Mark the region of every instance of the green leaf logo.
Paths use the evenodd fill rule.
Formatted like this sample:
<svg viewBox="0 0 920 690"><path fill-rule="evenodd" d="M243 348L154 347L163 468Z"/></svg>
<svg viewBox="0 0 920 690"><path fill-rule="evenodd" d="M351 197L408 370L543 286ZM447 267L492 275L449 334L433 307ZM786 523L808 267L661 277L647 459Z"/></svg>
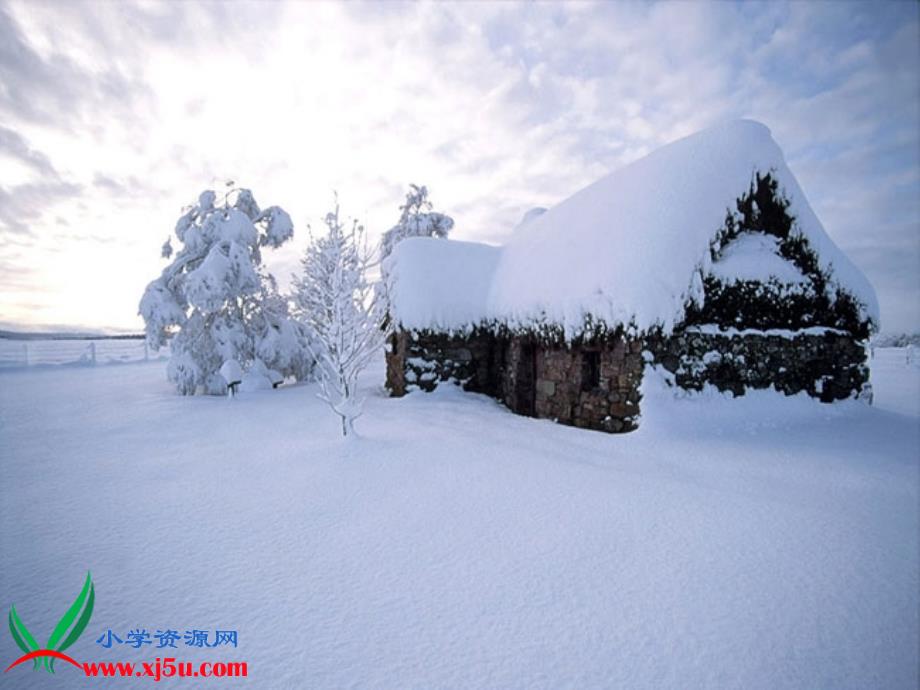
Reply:
<svg viewBox="0 0 920 690"><path fill-rule="evenodd" d="M14 606L11 606L9 614L9 625L12 636L18 647L26 654L36 651L40 648L34 638L22 622L17 613ZM39 661L37 658L33 660L33 670L39 666Z"/></svg>
<svg viewBox="0 0 920 690"><path fill-rule="evenodd" d="M82 590L55 627L44 649L39 647L34 637L26 627L16 611L15 606L11 606L9 614L9 627L13 638L18 647L27 655L37 652L45 652L49 651L60 652L70 647L79 637L88 625L93 611L95 596L91 575L88 571ZM54 673L55 656L38 656L33 657L33 670L38 668L40 659L47 672Z"/></svg>

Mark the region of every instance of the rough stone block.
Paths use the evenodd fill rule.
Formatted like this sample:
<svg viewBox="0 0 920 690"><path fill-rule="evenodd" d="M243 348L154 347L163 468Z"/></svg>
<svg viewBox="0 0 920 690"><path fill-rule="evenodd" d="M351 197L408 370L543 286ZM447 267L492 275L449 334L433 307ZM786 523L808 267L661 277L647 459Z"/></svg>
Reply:
<svg viewBox="0 0 920 690"><path fill-rule="evenodd" d="M555 393L556 389L556 385L554 381L543 379L539 379L536 384L537 393L551 398Z"/></svg>

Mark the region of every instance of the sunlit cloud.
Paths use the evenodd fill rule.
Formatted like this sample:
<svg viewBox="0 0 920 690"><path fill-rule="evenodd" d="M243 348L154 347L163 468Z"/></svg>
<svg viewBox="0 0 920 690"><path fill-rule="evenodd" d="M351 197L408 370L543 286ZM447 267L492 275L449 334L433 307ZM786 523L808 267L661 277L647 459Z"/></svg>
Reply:
<svg viewBox="0 0 920 690"><path fill-rule="evenodd" d="M8 3L0 5L0 265L17 269L0 273L0 320L26 325L55 324L139 329L136 305L144 286L161 268L157 253L182 209L202 189L231 179L252 188L259 202L287 207L297 223L296 241L271 258L271 268L283 279L295 269L309 223L316 225L337 190L345 212L358 217L377 235L393 224L407 183L427 183L438 208L455 216L455 237L501 243L528 207L552 205L591 181L666 142L729 117L753 117L768 123L830 233L879 288L886 329L920 329L918 211L918 118L918 6L905 4L552 3L347 3Z"/></svg>

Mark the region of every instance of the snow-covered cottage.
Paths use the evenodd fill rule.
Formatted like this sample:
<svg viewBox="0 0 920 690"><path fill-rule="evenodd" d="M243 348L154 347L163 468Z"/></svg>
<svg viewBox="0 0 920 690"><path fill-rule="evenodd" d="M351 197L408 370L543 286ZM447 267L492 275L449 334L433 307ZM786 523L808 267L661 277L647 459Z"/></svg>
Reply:
<svg viewBox="0 0 920 690"><path fill-rule="evenodd" d="M584 427L617 432L636 429L640 413L640 385L646 365L657 366L676 387L699 390L707 383L740 396L747 388L775 388L790 395L803 391L826 402L867 393L866 340L878 322L877 300L872 286L825 233L766 126L745 120L721 125L672 143L596 182L547 211L528 214L504 246L425 238L401 241L385 265L394 330L387 349L387 387L393 396L451 381L498 398L515 412Z"/></svg>

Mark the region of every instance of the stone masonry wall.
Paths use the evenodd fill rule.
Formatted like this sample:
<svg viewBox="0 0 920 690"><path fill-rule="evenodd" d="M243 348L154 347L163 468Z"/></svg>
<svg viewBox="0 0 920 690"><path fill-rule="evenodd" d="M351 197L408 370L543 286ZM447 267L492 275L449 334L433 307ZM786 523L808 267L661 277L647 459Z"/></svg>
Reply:
<svg viewBox="0 0 920 690"><path fill-rule="evenodd" d="M440 382L453 381L460 384L467 390L492 393L496 386L489 387L491 361L494 337L487 333L476 333L469 337L448 335L441 333L396 331L388 340L386 357L387 363L387 376L386 385L392 396L400 396L415 388L426 391L433 391Z"/></svg>
<svg viewBox="0 0 920 690"><path fill-rule="evenodd" d="M535 375L533 413L535 417L551 419L568 425L612 432L623 432L635 429L638 424L640 396L639 391L643 369L641 341L618 338L592 345L552 346L537 344L533 350ZM518 382L517 375L525 364L520 361L526 350L521 339L515 339L509 345L507 364L502 382L503 400L513 411L522 412L516 404ZM585 390L583 378L583 356L589 352L596 352L598 360L598 384Z"/></svg>
<svg viewBox="0 0 920 690"><path fill-rule="evenodd" d="M747 388L760 389L772 387L788 395L804 392L825 402L857 396L865 390L869 375L864 344L847 334L831 331L822 334L807 331L782 334L749 331L718 333L688 329L667 337L648 337L647 346L654 364L659 364L674 375L676 385L687 390L700 390L706 383L741 396Z"/></svg>
<svg viewBox="0 0 920 690"><path fill-rule="evenodd" d="M440 382L455 381L468 390L485 393L500 400L513 411L580 427L617 432L628 431L637 427L639 412L639 387L643 369L641 341L618 338L594 345L556 346L518 337L500 338L486 332L477 332L468 337L431 333L411 333L400 331L390 337L387 354L387 387L392 396L400 396L413 389L432 391ZM597 352L598 366L598 385L583 391L583 352ZM522 361L523 355L533 359L528 362Z"/></svg>
<svg viewBox="0 0 920 690"><path fill-rule="evenodd" d="M826 402L857 396L867 390L868 370L864 345L843 332L775 332L767 331L713 332L704 327L687 329L669 336L649 335L642 339L619 337L565 347L520 337L502 338L484 330L465 336L400 331L390 337L387 354L387 387L392 395L400 396L413 389L431 391L444 381L458 382L464 389L491 395L515 412L579 427L615 432L630 431L638 427L641 396L639 390L646 360L673 373L675 385L688 390L700 390L708 384L740 396L748 389L774 388L789 395L803 391ZM596 352L596 380L587 386L585 358Z"/></svg>

